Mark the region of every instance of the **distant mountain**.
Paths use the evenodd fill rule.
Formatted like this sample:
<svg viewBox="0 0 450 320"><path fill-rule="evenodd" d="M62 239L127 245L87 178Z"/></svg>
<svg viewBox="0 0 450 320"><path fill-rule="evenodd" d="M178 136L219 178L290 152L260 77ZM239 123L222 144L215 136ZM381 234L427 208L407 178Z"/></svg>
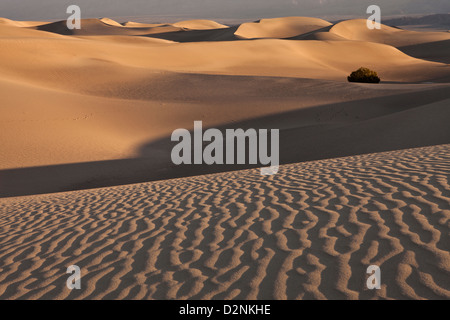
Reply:
<svg viewBox="0 0 450 320"><path fill-rule="evenodd" d="M409 16L390 19L382 21L384 24L394 26L420 25L433 25L437 26L450 27L450 14L432 14L434 15L429 15L418 17L413 17Z"/></svg>
<svg viewBox="0 0 450 320"><path fill-rule="evenodd" d="M125 16L151 16L166 15L203 18L241 18L253 20L261 18L288 16L314 16L318 17L335 16L352 16L365 17L367 6L374 4L374 0L130 0L124 1L116 0L0 0L0 16L12 19L21 20L61 19L67 18L65 11L68 5L77 4L82 8L82 16L86 18L110 16L108 17ZM450 13L450 0L377 0L376 4L380 6L384 16L392 15L417 14Z"/></svg>

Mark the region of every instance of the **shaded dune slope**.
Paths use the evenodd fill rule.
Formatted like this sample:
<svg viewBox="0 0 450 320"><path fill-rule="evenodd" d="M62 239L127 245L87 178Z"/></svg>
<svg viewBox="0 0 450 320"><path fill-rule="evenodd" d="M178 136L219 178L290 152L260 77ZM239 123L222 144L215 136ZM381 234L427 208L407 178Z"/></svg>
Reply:
<svg viewBox="0 0 450 320"><path fill-rule="evenodd" d="M94 35L132 35L136 36L157 33L163 33L179 31L218 29L225 29L229 27L209 20L197 20L183 21L172 24L146 24L130 22L122 24L108 18L103 18L101 19L82 19L81 24L81 29L68 30L66 20L44 24L33 27L33 29L55 33L65 35L85 36ZM2 23L6 25L23 26L27 26L23 23L11 21L6 21Z"/></svg>
<svg viewBox="0 0 450 320"><path fill-rule="evenodd" d="M164 25L152 27L139 27L127 28L109 19L83 19L81 22L81 29L75 29L71 30L67 28L67 23L65 20L57 22L41 25L34 28L34 29L64 35L86 36L93 35L143 35L147 34L169 32L182 30L182 28L169 25Z"/></svg>
<svg viewBox="0 0 450 320"><path fill-rule="evenodd" d="M171 24L148 24L129 22L121 24L108 18L98 19L85 19L81 22L83 26L81 30L68 30L65 21L51 23L21 22L4 19L0 20L0 25L6 25L20 27L28 27L39 30L65 35L80 36L120 35L149 36L179 42L198 42L267 39L312 40L325 41L338 41L345 40L371 42L386 44L398 48L404 52L420 59L448 63L446 52L450 49L448 42L450 38L450 34L445 32L422 32L408 31L383 25L381 30L369 30L366 26L366 20L360 19L343 21L333 25L323 19L302 17L285 17L283 18L263 19L259 21L245 23L230 28L222 24L209 20L195 20L183 21Z"/></svg>
<svg viewBox="0 0 450 320"><path fill-rule="evenodd" d="M280 161L284 163L312 160L438 144L450 143L448 85L410 85L405 88L399 84L396 91L387 84L374 90L369 86L354 87L345 82L338 86L332 82L291 79L211 76L201 75L167 75L157 77L143 87L157 84L153 91L134 91L130 88L115 89L116 93L157 100L142 101L114 99L98 97L70 96L52 93L27 91L38 100L58 99L65 108L49 105L40 105L38 109L25 107L10 109L3 125L5 131L1 149L9 151L0 155L0 162L5 169L0 171L0 197L83 189L243 169L247 166L229 165L203 166L174 166L169 158L174 144L169 138L173 128L191 128L195 120L202 119L205 128L214 127L223 130L231 128L280 128ZM335 98L343 92L358 100L352 100L342 95L340 103ZM179 83L191 83L174 93L172 88L180 88ZM232 90L235 94L231 98L227 90ZM7 144L14 137L15 144ZM29 168L17 168L18 164ZM302 103L297 102L303 95ZM203 94L197 95L200 88ZM25 123L28 130L22 129ZM20 155L13 158L11 154Z"/></svg>
<svg viewBox="0 0 450 320"><path fill-rule="evenodd" d="M152 38L156 38L168 40L182 43L187 42L198 42L221 41L230 41L239 40L235 33L239 26L234 26L236 27L231 27L215 29L201 29L193 30L172 31L167 32L148 34L147 36Z"/></svg>
<svg viewBox="0 0 450 320"><path fill-rule="evenodd" d="M412 45L401 47L398 48L403 52L411 56L421 59L431 61L439 62L447 64L450 64L450 38L449 40L445 40Z"/></svg>

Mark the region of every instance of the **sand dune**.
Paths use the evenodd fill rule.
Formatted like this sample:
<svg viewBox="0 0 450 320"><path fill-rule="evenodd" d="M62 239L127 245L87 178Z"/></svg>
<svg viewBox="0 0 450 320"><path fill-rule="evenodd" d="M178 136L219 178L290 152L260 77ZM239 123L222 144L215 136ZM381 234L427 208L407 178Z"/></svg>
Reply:
<svg viewBox="0 0 450 320"><path fill-rule="evenodd" d="M37 24L33 22L17 22L6 19L0 20L0 25L7 26L27 26L35 29L64 35L81 36L134 36L145 35L152 37L178 42L191 42L232 41L242 39L264 39L268 38L298 40L337 41L348 40L385 44L395 47L416 58L447 63L446 54L449 49L450 33L442 32L420 32L408 31L383 25L381 30L369 30L366 26L366 20L347 20L333 25L327 21L315 18L295 17L284 17L286 18L264 19L257 22L245 23L231 28L210 20L196 20L184 21L172 24L146 24L130 22L122 24L107 18L99 19L83 19L81 30L67 30L65 21L46 24ZM265 48L258 48L258 50L265 50ZM358 46L355 42L352 46Z"/></svg>
<svg viewBox="0 0 450 320"><path fill-rule="evenodd" d="M140 23L138 22L128 21L122 24L122 25L126 27L133 28L150 28L157 27L165 25L167 26L169 24L159 24L161 23L156 24Z"/></svg>
<svg viewBox="0 0 450 320"><path fill-rule="evenodd" d="M315 18L292 17L269 19L228 27L209 20L194 20L168 24L119 23L107 18L82 20L82 30L68 30L65 21L45 23L0 19L0 277L0 299L327 299L449 299L450 146L450 72L448 56L450 34L406 31L385 26L380 30L369 31L362 19L334 24ZM248 166L175 166L170 160L171 133L180 127L191 130L196 120L202 120L205 129L279 128L281 167L278 175L265 177ZM362 66L376 70L382 79L380 85L347 83L347 75ZM74 263L82 267L82 290L68 292L66 268ZM382 290L366 289L366 268L373 263L382 267Z"/></svg>
<svg viewBox="0 0 450 320"><path fill-rule="evenodd" d="M0 18L0 25L3 26L14 26L18 27L22 26L21 22L17 21L15 21L5 18Z"/></svg>
<svg viewBox="0 0 450 320"><path fill-rule="evenodd" d="M85 191L0 200L0 299L386 299L450 299L448 276L450 264L448 222L450 218L450 144L432 147L281 166L278 176L262 177L257 170L252 170ZM79 265L82 273L81 290L68 291L66 268L72 264ZM371 265L381 266L381 290L367 290L366 285L366 268Z"/></svg>
<svg viewBox="0 0 450 320"><path fill-rule="evenodd" d="M0 146L4 152L0 154L0 197L6 196L43 193L139 182L239 169L235 166L173 167L170 158L171 143L170 134L176 128L192 128L193 122L201 118L205 127L234 128L281 128L281 161L285 163L418 146L449 142L450 133L448 123L448 85L381 85L376 88L329 81L307 79L167 74L156 74L151 78L144 78L138 82L126 81L120 85L114 80L83 95L1 82L0 92L5 98L2 107L2 138ZM422 108L435 102L439 105ZM392 121L385 118L392 115ZM35 103L29 104L31 97Z"/></svg>
<svg viewBox="0 0 450 320"><path fill-rule="evenodd" d="M123 27L123 25L122 25L116 21L113 20L109 18L101 18L100 21L105 24L117 27Z"/></svg>
<svg viewBox="0 0 450 320"><path fill-rule="evenodd" d="M190 42L210 42L227 41L231 41L238 40L235 33L238 27L226 27L228 28L210 29L200 29L196 30L184 29L181 31L170 32L160 33L155 34L155 33L147 35L148 37L164 39L177 42L183 43Z"/></svg>
<svg viewBox="0 0 450 320"><path fill-rule="evenodd" d="M307 33L294 37L290 38L290 40L310 40L331 41L336 41L349 40L345 38L334 33L329 32L325 31L319 31L317 32L316 31Z"/></svg>
<svg viewBox="0 0 450 320"><path fill-rule="evenodd" d="M183 21L172 24L173 26L178 27L194 30L198 30L217 29L228 28L228 26L209 20L189 20L187 21Z"/></svg>
<svg viewBox="0 0 450 320"><path fill-rule="evenodd" d="M352 71L362 66L370 67L377 70L384 81L420 82L429 81L443 81L450 77L450 71L447 65L428 61L414 59L391 46L371 42L349 41L296 41L273 39L263 39L248 41L208 42L197 42L149 46L127 45L121 41L120 43L100 41L82 41L77 37L66 37L64 41L57 42L47 39L40 34L34 35L39 39L24 42L16 41L22 31L28 32L33 30L18 29L12 38L2 40L8 45L0 48L0 54L4 63L3 69L4 75L10 78L19 78L26 82L39 82L39 85L76 89L80 86L91 86L90 82L103 77L98 73L102 70L118 70L125 71L124 76L147 70L152 73L156 70L179 72L238 75L279 76L337 80L346 81L346 76ZM35 57L31 50L37 46L45 46L49 55ZM80 80L77 74L85 78L85 72L96 73L92 78ZM22 61L30 61L24 70ZM19 54L10 55L11 49ZM220 29L227 33L229 29Z"/></svg>
<svg viewBox="0 0 450 320"><path fill-rule="evenodd" d="M409 55L417 58L426 60L430 61L434 61L443 63L450 64L450 54L449 56L450 48L450 39L448 40L440 41L424 43L425 44L412 45L401 47L399 49Z"/></svg>
<svg viewBox="0 0 450 320"><path fill-rule="evenodd" d="M0 18L0 26L5 26L24 27L35 27L41 25L46 24L49 22L39 21L16 21L5 18Z"/></svg>
<svg viewBox="0 0 450 320"><path fill-rule="evenodd" d="M415 59L392 46L366 41L349 40L323 30L304 34L317 40L258 39L254 40L220 41L221 37L234 37L235 28L184 31L135 36L120 33L135 28L112 26L95 19L86 21L86 35L66 35L13 26L0 25L0 93L2 97L1 111L0 196L53 192L88 187L105 186L221 171L235 168L180 169L172 167L168 158L171 146L170 133L177 128L191 128L195 120L203 120L206 126L260 128L264 126L280 128L285 141L282 147L284 163L447 143L450 136L445 119L450 71L447 64ZM375 69L385 83L376 86L346 83L347 74L362 66ZM440 102L440 107L429 108L431 117L416 110ZM393 128L405 128L394 132L395 140L384 135ZM371 131L360 135L367 121L371 121ZM96 36L95 28L113 31ZM140 28L136 31L145 33L160 27ZM419 48L430 43L416 45L415 54L426 53ZM179 38L180 43L167 40L170 35ZM432 129L420 123L424 117ZM394 116L402 111L404 121ZM330 40L327 36L338 37L340 41Z"/></svg>
<svg viewBox="0 0 450 320"><path fill-rule="evenodd" d="M4 25L20 27L25 26L30 27L34 27L33 29L55 33L65 35L86 36L97 35L126 35L130 36L155 34L187 30L198 30L221 29L228 28L227 26L208 20L195 20L183 21L172 24L147 24L131 22L126 22L123 25L109 18L104 18L100 19L83 19L81 23L81 29L69 30L66 26L66 21L61 21L57 22L36 24L23 22L17 22L5 19L0 20L0 25Z"/></svg>
<svg viewBox="0 0 450 320"><path fill-rule="evenodd" d="M61 39L64 37L59 34L36 30L35 28L30 28L17 26L7 25L0 25L0 39L2 39L2 52L6 52L7 49L6 46L7 39L11 40L15 39L15 42L20 42L19 38L20 39L27 39L25 38L33 39L31 38L38 39Z"/></svg>
<svg viewBox="0 0 450 320"><path fill-rule="evenodd" d="M362 19L355 20L349 20L338 23L331 28L329 32L350 40L366 41L382 43L398 47L406 46L439 41L450 40L450 33L442 32L421 32L409 31L391 27L381 24L381 30L376 30L378 29L371 30L366 27L367 20Z"/></svg>
<svg viewBox="0 0 450 320"><path fill-rule="evenodd" d="M96 35L143 35L155 33L159 33L177 31L181 30L181 28L170 25L164 25L152 27L139 27L127 28L112 20L103 18L104 19L83 19L81 22L81 29L68 30L66 20L37 26L34 29L49 32L64 35L79 35L83 36Z"/></svg>
<svg viewBox="0 0 450 320"><path fill-rule="evenodd" d="M286 18L263 19L257 22L254 22L241 24L236 32L236 36L242 39L274 38L288 38L296 36L326 27L332 24L322 19L315 18L299 17L284 17Z"/></svg>

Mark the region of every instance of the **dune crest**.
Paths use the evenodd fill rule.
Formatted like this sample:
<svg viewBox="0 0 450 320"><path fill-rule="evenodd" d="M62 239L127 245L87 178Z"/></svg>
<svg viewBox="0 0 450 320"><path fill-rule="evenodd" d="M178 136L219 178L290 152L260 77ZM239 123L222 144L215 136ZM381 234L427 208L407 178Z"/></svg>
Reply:
<svg viewBox="0 0 450 320"><path fill-rule="evenodd" d="M187 21L183 21L171 24L174 25L172 26L183 28L194 30L202 30L217 29L221 29L228 28L228 26L209 20L189 20Z"/></svg>
<svg viewBox="0 0 450 320"><path fill-rule="evenodd" d="M10 19L4 18L0 18L0 25L3 26L11 26L20 27L23 25L18 21L14 21Z"/></svg>
<svg viewBox="0 0 450 320"><path fill-rule="evenodd" d="M41 25L46 24L49 22L39 21L16 21L5 18L0 18L0 26L5 26L24 27L35 27Z"/></svg>
<svg viewBox="0 0 450 320"><path fill-rule="evenodd" d="M381 30L376 29L371 30L366 27L367 20L361 19L354 20L348 20L340 22L334 25L329 32L349 40L366 41L388 44L397 47L447 40L450 40L450 34L443 32L421 32L409 31L391 27L381 24Z"/></svg>
<svg viewBox="0 0 450 320"><path fill-rule="evenodd" d="M180 31L181 28L170 25L163 25L152 27L126 27L110 19L105 18L101 19L81 19L81 29L68 30L66 20L40 25L34 28L36 30L44 31L63 35L84 36L98 36L125 35L129 36L146 35L154 33L158 33Z"/></svg>
<svg viewBox="0 0 450 320"><path fill-rule="evenodd" d="M240 25L238 29L235 33L236 36L242 39L278 38L288 38L296 36L329 26L332 24L322 19L303 17L286 17L284 18L263 19L257 22L244 23Z"/></svg>
<svg viewBox="0 0 450 320"><path fill-rule="evenodd" d="M122 27L124 26L119 23L109 18L101 18L100 21L105 24L117 27Z"/></svg>
<svg viewBox="0 0 450 320"><path fill-rule="evenodd" d="M130 21L126 21L128 22L123 23L123 26L131 28L148 28L159 27L165 25L167 26L169 24L162 24L160 23L156 24L142 23Z"/></svg>

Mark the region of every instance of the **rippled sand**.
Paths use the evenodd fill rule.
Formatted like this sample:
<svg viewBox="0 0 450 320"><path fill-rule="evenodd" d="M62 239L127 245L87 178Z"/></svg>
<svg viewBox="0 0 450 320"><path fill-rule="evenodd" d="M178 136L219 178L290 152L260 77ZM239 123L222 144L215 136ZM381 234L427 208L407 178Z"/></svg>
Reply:
<svg viewBox="0 0 450 320"><path fill-rule="evenodd" d="M0 199L0 299L232 299L360 299L383 298L408 299L450 299L450 242L449 236L450 202L450 145L439 146L287 165L281 167L278 176L260 177L258 169L123 186L46 195ZM66 288L67 266L78 265L82 273L82 289L70 291ZM366 268L371 265L381 266L381 290L367 290L366 285Z"/></svg>

